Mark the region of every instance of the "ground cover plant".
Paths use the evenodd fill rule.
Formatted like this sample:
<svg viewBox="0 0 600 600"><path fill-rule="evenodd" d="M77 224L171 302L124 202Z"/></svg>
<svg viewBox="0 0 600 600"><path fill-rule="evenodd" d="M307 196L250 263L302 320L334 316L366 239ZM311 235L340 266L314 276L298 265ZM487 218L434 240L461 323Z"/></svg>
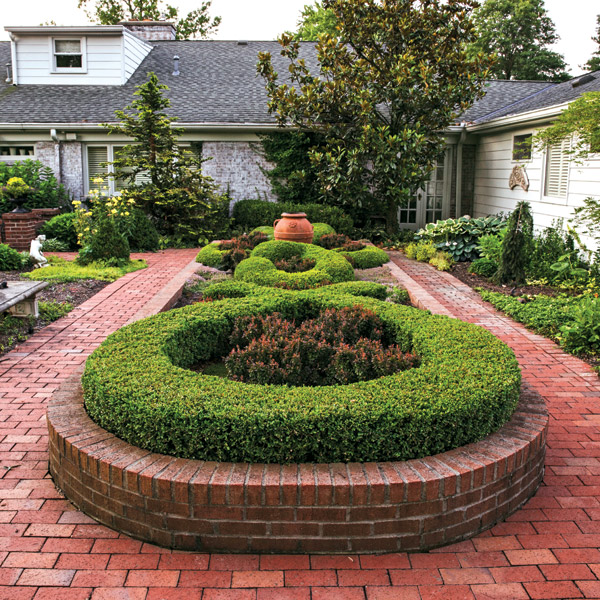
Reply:
<svg viewBox="0 0 600 600"><path fill-rule="evenodd" d="M112 266L101 261L92 262L82 266L75 261L68 261L63 258L50 256L49 259L50 266L25 273L23 273L23 277L31 280L61 282L68 282L80 280L95 280L111 282L116 280L126 274L141 269L146 268L147 264L144 260L133 260L121 266Z"/></svg>
<svg viewBox="0 0 600 600"><path fill-rule="evenodd" d="M388 296L386 287L366 282L347 282L307 291L292 292L239 281L228 281L215 285L215 299L150 317L126 327L111 335L88 359L83 380L86 407L93 420L123 440L148 450L189 458L207 460L275 463L400 460L430 455L483 438L503 424L513 412L519 397L520 373L513 352L490 333L474 325L376 299ZM221 359L232 350L230 340L237 317L266 317L275 313L300 322L316 318L323 310L357 307L372 311L383 322L385 333L402 351L417 354L421 366L368 381L332 386L300 387L249 384L191 371L190 366Z"/></svg>
<svg viewBox="0 0 600 600"><path fill-rule="evenodd" d="M440 271L448 271L454 263L452 256L447 252L437 249L433 242L429 241L421 241L417 242L412 242L407 245L404 250L406 256L411 259L414 259L420 262L426 262L430 264Z"/></svg>

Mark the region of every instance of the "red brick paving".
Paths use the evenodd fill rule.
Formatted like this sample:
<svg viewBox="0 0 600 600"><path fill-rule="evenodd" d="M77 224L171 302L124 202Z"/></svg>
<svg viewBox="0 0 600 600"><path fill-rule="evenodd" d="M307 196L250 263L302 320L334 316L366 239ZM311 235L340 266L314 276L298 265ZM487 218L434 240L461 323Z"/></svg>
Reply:
<svg viewBox="0 0 600 600"><path fill-rule="evenodd" d="M397 275L424 307L485 326L513 348L523 369L524 382L544 396L551 416L544 484L527 505L506 521L472 540L426 554L373 556L250 556L177 553L132 540L94 523L62 498L47 475L46 399L107 335L130 320L155 312L173 290L156 294L193 260L194 250L178 250L147 256L149 269L130 274L107 287L64 318L42 330L0 361L0 600L367 600L600 598L600 381L584 362L561 352L552 342L531 333L482 302L476 293L449 275L394 254Z"/></svg>

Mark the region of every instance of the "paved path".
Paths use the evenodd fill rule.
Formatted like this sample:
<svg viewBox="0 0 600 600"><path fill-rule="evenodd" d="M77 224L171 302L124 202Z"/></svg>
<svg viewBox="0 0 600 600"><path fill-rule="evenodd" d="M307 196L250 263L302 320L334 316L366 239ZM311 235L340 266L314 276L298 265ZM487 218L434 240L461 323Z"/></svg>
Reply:
<svg viewBox="0 0 600 600"><path fill-rule="evenodd" d="M545 482L535 497L506 522L472 540L427 554L372 556L295 556L217 555L174 553L127 538L99 525L75 509L54 487L47 473L47 440L44 406L50 394L108 334L130 320L154 312L169 294L156 294L189 264L195 251L183 250L147 256L150 268L125 276L0 360L0 600L90 599L95 600L326 600L453 599L600 598L600 381L583 362L562 353L554 344L499 315L468 288L450 276L394 254L395 273L424 307L485 326L514 348L523 369L525 380L545 397L551 416Z"/></svg>

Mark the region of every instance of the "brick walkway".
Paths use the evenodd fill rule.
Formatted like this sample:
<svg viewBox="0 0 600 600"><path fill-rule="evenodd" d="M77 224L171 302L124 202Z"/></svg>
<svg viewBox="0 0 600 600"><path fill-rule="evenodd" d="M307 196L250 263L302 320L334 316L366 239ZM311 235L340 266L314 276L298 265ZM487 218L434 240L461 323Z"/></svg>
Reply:
<svg viewBox="0 0 600 600"><path fill-rule="evenodd" d="M156 293L192 261L195 251L185 250L147 256L150 268L125 276L0 360L0 600L86 599L99 600L158 600L176 598L191 600L336 600L441 599L600 598L600 391L600 381L583 362L562 353L555 345L503 317L481 302L477 294L450 276L394 254L395 273L424 307L488 327L516 351L527 383L545 397L551 414L546 473L543 487L527 505L502 524L472 540L427 554L372 556L246 556L173 553L124 537L88 519L60 495L47 475L47 439L44 409L47 397L107 334L131 320L155 311L166 298Z"/></svg>

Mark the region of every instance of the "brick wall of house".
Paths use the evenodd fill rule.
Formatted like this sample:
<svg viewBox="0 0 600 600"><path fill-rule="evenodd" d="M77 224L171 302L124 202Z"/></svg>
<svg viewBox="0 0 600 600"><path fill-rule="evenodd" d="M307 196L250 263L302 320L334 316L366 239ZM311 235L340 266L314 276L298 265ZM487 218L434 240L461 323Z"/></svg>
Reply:
<svg viewBox="0 0 600 600"><path fill-rule="evenodd" d="M275 201L276 197L273 193L268 179L260 169L271 166L258 152L250 142L204 142L202 146L202 153L204 157L213 157L203 164L203 172L213 178L223 192L229 190L233 202L249 198L260 198Z"/></svg>

